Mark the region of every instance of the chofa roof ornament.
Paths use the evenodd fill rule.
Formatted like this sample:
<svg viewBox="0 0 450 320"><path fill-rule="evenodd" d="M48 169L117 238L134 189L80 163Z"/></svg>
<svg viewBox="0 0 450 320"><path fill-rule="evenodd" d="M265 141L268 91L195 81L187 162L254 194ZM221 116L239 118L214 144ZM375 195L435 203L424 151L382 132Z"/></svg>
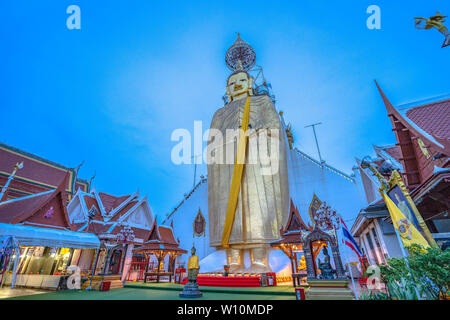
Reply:
<svg viewBox="0 0 450 320"><path fill-rule="evenodd" d="M225 57L225 61L227 66L232 72L243 71L247 71L252 68L255 64L256 59L256 55L254 49L246 42L242 40L239 33L238 33L236 41L233 44L227 51Z"/></svg>

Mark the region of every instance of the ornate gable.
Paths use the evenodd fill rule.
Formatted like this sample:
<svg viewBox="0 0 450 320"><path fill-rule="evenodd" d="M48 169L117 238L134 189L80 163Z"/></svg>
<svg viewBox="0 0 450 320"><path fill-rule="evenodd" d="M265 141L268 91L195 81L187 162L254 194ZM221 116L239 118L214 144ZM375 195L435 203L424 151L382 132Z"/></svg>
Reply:
<svg viewBox="0 0 450 320"><path fill-rule="evenodd" d="M150 234L147 241L156 241L160 242L161 240L161 238L158 231L157 218L155 217Z"/></svg>
<svg viewBox="0 0 450 320"><path fill-rule="evenodd" d="M281 235L288 233L305 231L306 230L313 230L305 224L301 217L298 209L294 204L292 199L291 198L290 204L290 208L289 217L285 228L282 228L281 233Z"/></svg>

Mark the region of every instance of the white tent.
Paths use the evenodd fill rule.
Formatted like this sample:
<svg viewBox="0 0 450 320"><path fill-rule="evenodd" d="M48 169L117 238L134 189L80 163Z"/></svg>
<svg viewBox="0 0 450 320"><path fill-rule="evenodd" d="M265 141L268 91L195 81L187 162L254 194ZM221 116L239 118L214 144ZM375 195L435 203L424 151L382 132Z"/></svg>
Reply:
<svg viewBox="0 0 450 320"><path fill-rule="evenodd" d="M90 249L99 248L100 242L97 236L93 234L87 233L53 229L13 224L0 223L0 236L13 236L18 242L20 246L37 246L54 247L77 248L86 248Z"/></svg>

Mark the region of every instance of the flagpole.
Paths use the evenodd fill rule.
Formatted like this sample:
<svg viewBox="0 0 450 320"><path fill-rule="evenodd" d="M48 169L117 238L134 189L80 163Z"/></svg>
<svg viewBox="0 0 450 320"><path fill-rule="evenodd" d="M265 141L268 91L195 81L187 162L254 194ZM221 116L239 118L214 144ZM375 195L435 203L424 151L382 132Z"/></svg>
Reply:
<svg viewBox="0 0 450 320"><path fill-rule="evenodd" d="M396 224L395 220L386 200L386 198L389 199L387 192L390 188L390 184L371 163L370 157L366 155L363 159L360 164L361 168L369 168L378 179L381 185L379 191L386 205L393 223L393 225L401 250L403 256L405 260L406 265L411 276L418 299L418 300L422 300L419 293L416 282L413 276L406 254L399 232L395 224Z"/></svg>
<svg viewBox="0 0 450 320"><path fill-rule="evenodd" d="M345 262L348 266L350 274L353 290L356 300L359 300L359 296L358 296L354 280L352 272L352 269L349 261L347 260L348 248L344 248L346 254L344 255L345 257ZM343 242L344 237L342 225L341 227L339 222L339 226L341 230L342 242ZM339 216L339 220L343 218ZM336 235L337 237L337 234Z"/></svg>
<svg viewBox="0 0 450 320"><path fill-rule="evenodd" d="M414 285L414 288L416 292L418 299L418 300L422 300L420 294L418 290L416 281L415 280L411 269L408 260L404 246L403 242L400 235L399 231L396 226L396 222L395 218L392 213L388 204L386 201L386 198L389 199L389 196L382 190L384 189L379 190L385 202L390 215L392 220L393 225L402 254L409 272Z"/></svg>
<svg viewBox="0 0 450 320"><path fill-rule="evenodd" d="M346 254L345 259L349 269L351 279L353 290L356 300L359 300L359 296L358 296L354 280L352 272L351 264L350 263L347 259L347 255ZM348 254L348 249L346 249L346 250Z"/></svg>

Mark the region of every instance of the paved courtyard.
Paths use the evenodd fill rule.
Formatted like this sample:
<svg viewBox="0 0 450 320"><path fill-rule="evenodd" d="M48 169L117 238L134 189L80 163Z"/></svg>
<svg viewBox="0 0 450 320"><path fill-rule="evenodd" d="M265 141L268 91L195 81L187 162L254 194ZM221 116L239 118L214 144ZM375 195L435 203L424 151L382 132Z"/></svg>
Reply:
<svg viewBox="0 0 450 320"><path fill-rule="evenodd" d="M18 288L12 289L8 287L5 287L0 289L0 299L13 298L13 297L28 296L45 293L49 291L47 291L24 288Z"/></svg>
<svg viewBox="0 0 450 320"><path fill-rule="evenodd" d="M149 289L133 287L126 287L124 288L111 290L106 292L78 290L70 290L58 292L41 292L29 295L4 297L3 298L18 300L176 300L180 299L178 295L181 290L169 290L165 288L158 289L156 288ZM195 300L295 300L295 295L264 294L250 293L241 293L237 290L228 292L216 292L203 290L203 297Z"/></svg>

